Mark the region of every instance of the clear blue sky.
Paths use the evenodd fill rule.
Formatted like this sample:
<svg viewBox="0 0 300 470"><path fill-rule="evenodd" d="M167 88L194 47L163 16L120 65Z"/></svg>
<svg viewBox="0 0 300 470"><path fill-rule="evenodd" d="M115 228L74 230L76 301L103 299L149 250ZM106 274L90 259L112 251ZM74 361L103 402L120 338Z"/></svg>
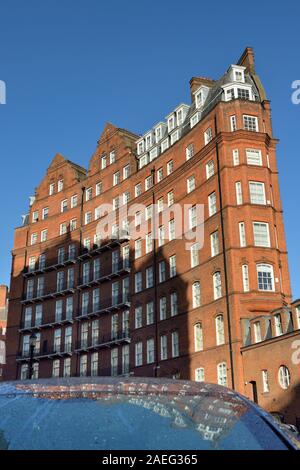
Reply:
<svg viewBox="0 0 300 470"><path fill-rule="evenodd" d="M162 118L181 101L189 101L189 79L196 75L218 78L230 64L235 63L246 46L255 47L256 66L272 102L274 133L280 140L278 160L291 274L294 298L300 297L300 256L299 177L300 169L299 138L300 107L291 103L291 83L300 78L300 4L294 1L276 2L253 1L247 4L236 1L205 2L197 0L117 0L113 1L79 0L0 0L0 79L7 83L7 105L0 106L1 216L0 238L1 242L0 283L9 282L14 227L20 225L20 215L28 211L28 199L43 176L53 156L58 151L75 162L87 166L105 122L109 121L141 134Z"/></svg>

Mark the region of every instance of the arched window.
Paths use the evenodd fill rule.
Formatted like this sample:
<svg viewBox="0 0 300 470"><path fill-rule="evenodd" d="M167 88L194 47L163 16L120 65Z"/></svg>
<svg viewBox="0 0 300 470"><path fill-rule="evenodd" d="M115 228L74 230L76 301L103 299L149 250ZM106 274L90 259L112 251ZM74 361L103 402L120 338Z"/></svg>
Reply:
<svg viewBox="0 0 300 470"><path fill-rule="evenodd" d="M193 308L199 307L201 304L200 286L200 282L198 281L196 282L194 282L192 288L192 298Z"/></svg>
<svg viewBox="0 0 300 470"><path fill-rule="evenodd" d="M220 272L216 272L213 276L214 297L215 300L220 298L222 295L222 289L221 278L221 274Z"/></svg>
<svg viewBox="0 0 300 470"><path fill-rule="evenodd" d="M289 388L290 384L290 374L289 370L286 366L282 365L283 366L280 366L278 373L278 380L281 387L281 388L285 390Z"/></svg>
<svg viewBox="0 0 300 470"><path fill-rule="evenodd" d="M273 291L275 290L274 283L274 277L273 268L271 265L265 264L258 264L257 267L258 284L258 288L259 290L268 291Z"/></svg>
<svg viewBox="0 0 300 470"><path fill-rule="evenodd" d="M217 366L217 372L218 384L223 386L227 386L227 367L225 362L221 363L220 362Z"/></svg>
<svg viewBox="0 0 300 470"><path fill-rule="evenodd" d="M203 335L202 324L199 322L194 325L194 338L195 350L196 352L204 350L203 349Z"/></svg>
<svg viewBox="0 0 300 470"><path fill-rule="evenodd" d="M224 323L224 318L222 314L220 314L215 318L216 334L216 343L217 345L221 345L225 343Z"/></svg>

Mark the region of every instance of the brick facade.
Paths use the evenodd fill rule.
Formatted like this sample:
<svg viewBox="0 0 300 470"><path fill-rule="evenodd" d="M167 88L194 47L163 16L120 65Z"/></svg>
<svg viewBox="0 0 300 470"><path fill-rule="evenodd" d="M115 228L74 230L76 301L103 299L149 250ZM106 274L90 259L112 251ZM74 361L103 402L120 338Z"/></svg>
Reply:
<svg viewBox="0 0 300 470"><path fill-rule="evenodd" d="M237 66L232 66L219 82L195 76L190 82L192 105L181 105L173 112L178 126L161 124L162 137L150 130L150 149L147 149L147 133L142 137L107 123L87 171L58 154L53 160L44 179L38 187L23 226L16 229L13 254L8 329L7 379L26 378L29 359L28 339L32 331L41 336L34 355L35 374L41 377L65 374L159 376L177 377L194 380L197 374L204 374L206 381L222 383L248 394L246 363L250 354L244 342L244 322L291 306L291 294L276 159L276 140L272 133L270 104L255 70L252 50L247 48ZM141 236L141 256L136 257L138 235L132 236L122 225L109 227L120 232L117 241L101 235L101 241L94 238L103 219L94 210L103 204L110 204L118 197L129 199L128 208L137 203L147 207L163 198L165 204L172 198L182 209L187 205L204 204L204 244L199 251L197 264L191 268L191 254L186 248L187 234L181 239L166 240L172 216L166 208L165 243L160 247L157 239L146 254L146 239ZM258 230L267 230L269 241L266 246L254 239L253 222L259 222ZM258 192L264 186L264 201L252 199L263 195L250 194L250 182L258 183ZM193 284L200 282L200 306L195 306ZM153 287L146 287L146 269L155 266L152 276ZM159 283L159 263L165 261L166 279ZM212 254L211 235L218 232L218 249ZM216 210L209 214L208 197L214 193ZM135 293L135 282L140 271L142 280L142 290ZM254 163L249 156L249 148L255 151L262 161ZM151 219L141 222L146 234L151 232ZM176 275L170 276L170 263L176 255ZM164 214L160 213L154 227L156 233L161 226ZM187 192L187 180L193 176L195 184L192 191ZM200 324L203 337L199 334L196 347L195 324ZM183 229L175 217L175 233ZM241 241L241 221L243 225L245 243ZM242 200L237 200L238 187L242 192ZM216 321L219 326L219 339L216 338ZM71 333L72 341L67 344L66 335ZM116 215L122 210L122 202L119 208L114 207ZM129 254L129 263L124 253L127 249ZM137 319L140 306L142 320ZM128 217L129 223L135 218L133 214ZM164 140L168 141L168 148L164 148ZM43 230L46 240L41 242Z"/></svg>

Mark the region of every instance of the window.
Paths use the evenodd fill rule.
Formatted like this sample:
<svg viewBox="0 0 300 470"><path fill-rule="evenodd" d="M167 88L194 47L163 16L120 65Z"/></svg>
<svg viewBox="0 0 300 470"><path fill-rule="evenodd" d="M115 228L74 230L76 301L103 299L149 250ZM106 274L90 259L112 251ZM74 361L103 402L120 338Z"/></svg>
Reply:
<svg viewBox="0 0 300 470"><path fill-rule="evenodd" d="M172 292L170 297L171 305L171 316L174 316L178 314L178 297L177 292Z"/></svg>
<svg viewBox="0 0 300 470"><path fill-rule="evenodd" d="M172 357L174 358L179 356L179 335L177 331L173 332L172 333Z"/></svg>
<svg viewBox="0 0 300 470"><path fill-rule="evenodd" d="M153 324L154 322L154 306L153 301L151 301L146 304L146 317L147 325Z"/></svg>
<svg viewBox="0 0 300 470"><path fill-rule="evenodd" d="M49 185L49 195L53 195L55 190L55 185L56 184L52 183Z"/></svg>
<svg viewBox="0 0 300 470"><path fill-rule="evenodd" d="M75 244L71 244L70 246L69 244L68 251L68 256L69 260L74 260L76 256L76 248Z"/></svg>
<svg viewBox="0 0 300 470"><path fill-rule="evenodd" d="M138 155L141 155L144 151L144 140L143 140L139 142L138 143L137 145Z"/></svg>
<svg viewBox="0 0 300 470"><path fill-rule="evenodd" d="M49 212L49 208L47 207L45 208L43 208L42 211L42 220L46 220L48 218Z"/></svg>
<svg viewBox="0 0 300 470"><path fill-rule="evenodd" d="M201 297L200 286L200 282L197 281L193 283L192 288L192 302L193 308L195 308L200 307L201 303Z"/></svg>
<svg viewBox="0 0 300 470"><path fill-rule="evenodd" d="M212 159L211 161L209 161L206 165L206 178L208 179L214 175L214 163Z"/></svg>
<svg viewBox="0 0 300 470"><path fill-rule="evenodd" d="M257 132L258 132L258 121L257 117L246 115L243 116L244 129L248 131Z"/></svg>
<svg viewBox="0 0 300 470"><path fill-rule="evenodd" d="M68 320L72 319L73 313L73 297L67 297L66 302L66 317Z"/></svg>
<svg viewBox="0 0 300 470"><path fill-rule="evenodd" d="M67 233L67 223L63 222L65 223L60 224L60 235L63 235Z"/></svg>
<svg viewBox="0 0 300 470"><path fill-rule="evenodd" d="M157 182L158 182L162 181L163 177L163 168L159 168L157 171Z"/></svg>
<svg viewBox="0 0 300 470"><path fill-rule="evenodd" d="M117 281L113 283L112 284L112 305L114 306L118 304L119 296L119 282Z"/></svg>
<svg viewBox="0 0 300 470"><path fill-rule="evenodd" d="M64 359L63 368L63 377L65 377L66 378L71 376L71 359L72 358L68 357Z"/></svg>
<svg viewBox="0 0 300 470"><path fill-rule="evenodd" d="M206 146L213 138L212 130L213 129L209 128L204 132L204 140Z"/></svg>
<svg viewBox="0 0 300 470"><path fill-rule="evenodd" d="M115 174L114 172L113 179L113 186L115 186L119 184L120 182L120 173L118 170Z"/></svg>
<svg viewBox="0 0 300 470"><path fill-rule="evenodd" d="M243 265L242 266L242 272L243 288L244 292L249 292L250 288L249 283L249 271L248 266L249 265L245 264Z"/></svg>
<svg viewBox="0 0 300 470"><path fill-rule="evenodd" d="M166 279L166 268L165 261L161 261L160 263L159 261L159 281L160 283L165 281Z"/></svg>
<svg viewBox="0 0 300 470"><path fill-rule="evenodd" d="M41 231L41 242L45 242L47 239L48 235L48 231L49 230L45 229Z"/></svg>
<svg viewBox="0 0 300 470"><path fill-rule="evenodd" d="M25 311L24 320L24 327L27 328L32 326L32 307L26 307Z"/></svg>
<svg viewBox="0 0 300 470"><path fill-rule="evenodd" d="M216 193L214 192L208 196L209 216L210 216L214 215L217 211L217 208Z"/></svg>
<svg viewBox="0 0 300 470"><path fill-rule="evenodd" d="M199 121L199 114L198 112L192 116L190 120L190 127L193 128Z"/></svg>
<svg viewBox="0 0 300 470"><path fill-rule="evenodd" d="M201 368L196 368L195 371L195 381L198 382L204 382L205 380L205 372L203 367L199 367Z"/></svg>
<svg viewBox="0 0 300 470"><path fill-rule="evenodd" d="M129 345L123 345L122 348L122 374L128 374L129 372L130 359L129 352Z"/></svg>
<svg viewBox="0 0 300 470"><path fill-rule="evenodd" d="M92 222L92 212L90 211L88 212L86 212L85 215L85 225L86 225Z"/></svg>
<svg viewBox="0 0 300 470"><path fill-rule="evenodd" d="M139 183L135 185L135 197L137 197L141 195L142 191L142 187L141 183Z"/></svg>
<svg viewBox="0 0 300 470"><path fill-rule="evenodd" d="M189 144L186 148L186 160L187 160L191 159L194 155L194 148L193 144Z"/></svg>
<svg viewBox="0 0 300 470"><path fill-rule="evenodd" d="M170 270L170 278L175 277L177 273L176 268L176 255L174 255L169 258Z"/></svg>
<svg viewBox="0 0 300 470"><path fill-rule="evenodd" d="M38 238L38 234L36 233L32 233L31 236L31 245L33 245L37 243Z"/></svg>
<svg viewBox="0 0 300 470"><path fill-rule="evenodd" d="M268 393L270 391L269 382L268 371L266 370L262 370L262 377L263 393Z"/></svg>
<svg viewBox="0 0 300 470"><path fill-rule="evenodd" d="M36 223L38 220L38 211L34 211L32 214L32 223Z"/></svg>
<svg viewBox="0 0 300 470"><path fill-rule="evenodd" d="M158 245L159 247L163 246L165 238L165 232L164 227L163 225L158 228Z"/></svg>
<svg viewBox="0 0 300 470"><path fill-rule="evenodd" d="M116 153L113 149L112 152L111 150L109 156L110 164L111 164L115 163L116 159Z"/></svg>
<svg viewBox="0 0 300 470"><path fill-rule="evenodd" d="M137 329L142 327L142 306L139 306L135 308L135 328Z"/></svg>
<svg viewBox="0 0 300 470"><path fill-rule="evenodd" d="M128 191L126 192L124 192L123 195L123 204L128 204L128 203L130 199L130 192Z"/></svg>
<svg viewBox="0 0 300 470"><path fill-rule="evenodd" d="M275 290L274 285L274 279L273 268L271 265L263 264L258 264L257 267L258 285L258 289L264 291L273 291Z"/></svg>
<svg viewBox="0 0 300 470"><path fill-rule="evenodd" d="M101 169L105 169L107 165L107 158L105 154L103 156L102 154L101 161Z"/></svg>
<svg viewBox="0 0 300 470"><path fill-rule="evenodd" d="M261 326L259 321L255 322L254 323L254 339L255 343L261 342L262 341L261 332Z"/></svg>
<svg viewBox="0 0 300 470"><path fill-rule="evenodd" d="M70 231L72 231L76 230L77 224L77 219L71 219L70 222Z"/></svg>
<svg viewBox="0 0 300 470"><path fill-rule="evenodd" d="M153 208L152 204L151 204L147 206L145 210L145 219L146 221L151 219L153 214Z"/></svg>
<svg viewBox="0 0 300 470"><path fill-rule="evenodd" d="M89 292L84 292L82 295L82 308L81 313L82 315L86 315L88 313L89 301Z"/></svg>
<svg viewBox="0 0 300 470"><path fill-rule="evenodd" d="M281 336L283 333L282 323L281 316L280 314L276 314L275 316L274 314L275 330L275 335L277 336Z"/></svg>
<svg viewBox="0 0 300 470"><path fill-rule="evenodd" d="M87 355L85 354L80 356L80 376L83 377L87 376Z"/></svg>
<svg viewBox="0 0 300 470"><path fill-rule="evenodd" d="M58 264L60 264L64 263L65 255L65 251L64 247L60 247L58 250Z"/></svg>
<svg viewBox="0 0 300 470"><path fill-rule="evenodd" d="M137 272L136 274L135 272L135 293L141 292L142 290L142 274L141 272Z"/></svg>
<svg viewBox="0 0 300 470"><path fill-rule="evenodd" d="M213 276L213 282L214 294L214 298L215 300L219 299L222 295L222 289L221 278L221 274L220 272L216 272Z"/></svg>
<svg viewBox="0 0 300 470"><path fill-rule="evenodd" d="M154 362L154 340L155 339L151 338L147 340L147 363L149 364Z"/></svg>
<svg viewBox="0 0 300 470"><path fill-rule="evenodd" d="M199 243L196 243L191 246L191 266L192 268L199 265Z"/></svg>
<svg viewBox="0 0 300 470"><path fill-rule="evenodd" d="M169 222L169 239L170 241L175 239L175 220L173 219L172 218Z"/></svg>
<svg viewBox="0 0 300 470"><path fill-rule="evenodd" d="M235 183L236 193L236 204L239 205L243 204L242 186L241 182L237 182Z"/></svg>
<svg viewBox="0 0 300 470"><path fill-rule="evenodd" d="M160 338L160 343L161 355L160 353L161 360L166 360L168 356L167 351L167 337L166 335L162 335Z"/></svg>
<svg viewBox="0 0 300 470"><path fill-rule="evenodd" d="M166 318L166 314L167 310L166 305L166 297L161 297L159 301L160 315L160 320L165 320Z"/></svg>
<svg viewBox="0 0 300 470"><path fill-rule="evenodd" d="M195 180L195 176L194 175L190 176L187 180L187 192L188 194L195 190L196 185Z"/></svg>
<svg viewBox="0 0 300 470"><path fill-rule="evenodd" d="M33 279L29 279L27 282L26 297L27 301L28 300L33 298L34 286L34 281Z"/></svg>
<svg viewBox="0 0 300 470"><path fill-rule="evenodd" d="M153 184L153 179L151 174L150 176L148 176L145 180L145 189L146 191L150 189L151 188Z"/></svg>
<svg viewBox="0 0 300 470"><path fill-rule="evenodd" d="M254 244L255 246L266 247L270 247L269 225L268 223L258 222L254 222L253 224L254 240Z"/></svg>
<svg viewBox="0 0 300 470"><path fill-rule="evenodd" d="M99 196L101 194L102 190L102 182L98 182L98 184L97 182L95 187L96 191L96 196Z"/></svg>
<svg viewBox="0 0 300 470"><path fill-rule="evenodd" d="M155 129L155 138L157 144L161 139L162 137L162 127L161 125L159 126Z"/></svg>
<svg viewBox="0 0 300 470"><path fill-rule="evenodd" d="M142 351L142 342L139 342L135 344L135 365L136 367L141 366L143 362Z"/></svg>
<svg viewBox="0 0 300 470"><path fill-rule="evenodd" d="M194 342L195 352L198 352L203 350L203 333L202 324L199 322L194 325Z"/></svg>
<svg viewBox="0 0 300 470"><path fill-rule="evenodd" d="M130 166L129 164L127 165L123 168L123 180L127 179L130 175Z"/></svg>
<svg viewBox="0 0 300 470"><path fill-rule="evenodd" d="M142 256L142 241L143 240L139 239L135 241L135 259L136 259Z"/></svg>
<svg viewBox="0 0 300 470"><path fill-rule="evenodd" d="M230 116L230 123L231 131L233 132L237 130L237 123L236 116L234 115L232 116Z"/></svg>
<svg viewBox="0 0 300 470"><path fill-rule="evenodd" d="M90 278L90 262L85 262L83 265L83 280L82 278L83 284L89 282Z"/></svg>
<svg viewBox="0 0 300 470"><path fill-rule="evenodd" d="M148 233L147 235L146 233L146 254L150 253L152 250L153 249L152 244L152 233Z"/></svg>
<svg viewBox="0 0 300 470"><path fill-rule="evenodd" d="M58 181L58 192L61 192L63 190L64 182L62 179Z"/></svg>
<svg viewBox="0 0 300 470"><path fill-rule="evenodd" d="M169 148L169 139L168 137L162 141L161 146L161 151L162 153Z"/></svg>
<svg viewBox="0 0 300 470"><path fill-rule="evenodd" d="M67 286L69 289L74 288L74 268L69 268L67 272Z"/></svg>
<svg viewBox="0 0 300 470"><path fill-rule="evenodd" d="M168 207L172 206L174 202L174 195L173 191L169 191L171 192L168 192L167 197L167 201Z"/></svg>
<svg viewBox="0 0 300 470"><path fill-rule="evenodd" d="M30 257L29 259L28 270L29 272L33 272L35 270L36 262L36 258L34 257Z"/></svg>
<svg viewBox="0 0 300 470"><path fill-rule="evenodd" d="M252 149L246 149L246 156L247 164L250 165L255 165L262 166L262 154L260 150Z"/></svg>
<svg viewBox="0 0 300 470"><path fill-rule="evenodd" d="M54 352L60 352L61 350L61 329L58 329L54 330Z"/></svg>
<svg viewBox="0 0 300 470"><path fill-rule="evenodd" d="M253 182L249 182L250 200L252 204L257 204L264 205L266 204L265 191L265 187L264 183L251 181Z"/></svg>
<svg viewBox="0 0 300 470"><path fill-rule="evenodd" d="M288 368L284 365L281 365L278 372L278 380L281 387L281 388L285 390L289 388L290 384L290 373Z"/></svg>
<svg viewBox="0 0 300 470"><path fill-rule="evenodd" d="M219 254L219 238L218 231L214 231L210 236L211 244L211 256L213 257Z"/></svg>
<svg viewBox="0 0 300 470"><path fill-rule="evenodd" d="M240 222L239 225L239 231L240 247L245 247L246 245L246 237L245 228L245 224L244 222Z"/></svg>
<svg viewBox="0 0 300 470"><path fill-rule="evenodd" d="M92 199L93 195L93 188L87 188L85 191L85 199L86 201L90 201Z"/></svg>
<svg viewBox="0 0 300 470"><path fill-rule="evenodd" d="M52 377L59 377L60 373L60 361L61 360L57 359L53 361L52 370Z"/></svg>
<svg viewBox="0 0 300 470"><path fill-rule="evenodd" d="M175 116L173 115L169 117L167 121L168 128L168 132L172 131L175 127Z"/></svg>
<svg viewBox="0 0 300 470"><path fill-rule="evenodd" d="M35 316L35 326L40 326L42 324L43 306L42 304L38 304L40 305L36 305Z"/></svg>
<svg viewBox="0 0 300 470"><path fill-rule="evenodd" d="M93 312L97 312L99 310L100 306L100 290L101 289L97 288L93 290L92 297L93 308Z"/></svg>
<svg viewBox="0 0 300 470"><path fill-rule="evenodd" d="M44 269L46 265L46 256L44 253L40 255L39 258L39 269Z"/></svg>
<svg viewBox="0 0 300 470"><path fill-rule="evenodd" d="M238 149L234 149L233 152L233 166L238 166L240 162L239 161L239 151Z"/></svg>
<svg viewBox="0 0 300 470"><path fill-rule="evenodd" d="M135 213L135 227L137 227L141 225L141 212L139 211Z"/></svg>
<svg viewBox="0 0 300 470"><path fill-rule="evenodd" d="M167 175L170 175L174 170L174 164L173 160L170 160L167 164Z"/></svg>
<svg viewBox="0 0 300 470"><path fill-rule="evenodd" d="M113 198L113 210L117 210L118 209L120 204L120 199L118 195L117 197Z"/></svg>
<svg viewBox="0 0 300 470"><path fill-rule="evenodd" d="M216 335L216 344L219 345L223 345L225 342L224 320L224 318L222 314L218 314L215 319Z"/></svg>
<svg viewBox="0 0 300 470"><path fill-rule="evenodd" d="M189 209L189 229L191 230L197 226L197 210L196 205L195 205L190 208Z"/></svg>
<svg viewBox="0 0 300 470"><path fill-rule="evenodd" d="M149 288L153 287L153 266L146 268L146 288Z"/></svg>
<svg viewBox="0 0 300 470"><path fill-rule="evenodd" d="M218 364L217 369L217 376L218 384L223 386L227 386L227 367L225 362Z"/></svg>
<svg viewBox="0 0 300 470"><path fill-rule="evenodd" d="M164 206L163 197L162 197L158 199L157 204L157 209L158 213L162 212L164 208Z"/></svg>
<svg viewBox="0 0 300 470"><path fill-rule="evenodd" d="M111 318L111 338L113 339L117 339L118 337L118 314L113 314Z"/></svg>
<svg viewBox="0 0 300 470"><path fill-rule="evenodd" d="M75 196L74 194L71 198L71 208L73 208L77 207L78 202L78 198L77 193Z"/></svg>
<svg viewBox="0 0 300 470"><path fill-rule="evenodd" d="M40 297L44 295L44 277L38 277L37 282L37 297Z"/></svg>
<svg viewBox="0 0 300 470"><path fill-rule="evenodd" d="M56 322L60 322L62 319L62 315L63 303L61 299L59 300L57 300L55 304L55 320Z"/></svg>
<svg viewBox="0 0 300 470"><path fill-rule="evenodd" d="M297 324L299 330L300 328L300 306L297 306L296 308Z"/></svg>

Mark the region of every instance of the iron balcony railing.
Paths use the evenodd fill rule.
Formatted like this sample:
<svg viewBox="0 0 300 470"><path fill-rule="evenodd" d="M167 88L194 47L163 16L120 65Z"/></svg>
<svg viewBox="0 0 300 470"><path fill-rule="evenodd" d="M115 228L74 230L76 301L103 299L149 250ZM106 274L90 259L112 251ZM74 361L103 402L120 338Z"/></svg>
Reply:
<svg viewBox="0 0 300 470"><path fill-rule="evenodd" d="M110 348L120 344L129 344L131 340L129 328L111 333L108 335L99 335L98 341L94 341L91 339L87 339L85 338L81 340L77 341L75 351L80 352L100 349L105 348Z"/></svg>
<svg viewBox="0 0 300 470"><path fill-rule="evenodd" d="M91 308L89 305L85 307L83 305L79 310L76 319L82 319L100 315L103 313L105 313L130 307L130 296L128 293L124 293L117 296L108 298L109 299L104 299L99 301L98 305L93 305Z"/></svg>
<svg viewBox="0 0 300 470"><path fill-rule="evenodd" d="M100 270L92 273L88 273L80 278L77 288L80 289L86 288L95 285L120 277L122 275L130 273L130 269L129 260L125 259L112 265L112 269L110 269L105 272Z"/></svg>
<svg viewBox="0 0 300 470"><path fill-rule="evenodd" d="M27 277L34 276L42 274L48 272L57 270L69 265L74 264L75 264L77 260L75 255L71 255L73 256L67 257L65 256L57 260L57 263L49 265L39 266L35 266L33 270L28 266L24 268L23 276Z"/></svg>
<svg viewBox="0 0 300 470"><path fill-rule="evenodd" d="M44 328L67 324L71 324L74 322L73 313L72 311L72 313L64 314L65 315L59 314L49 315L49 314L40 321L23 321L20 326L20 330L21 332L32 331L36 330L37 331Z"/></svg>
<svg viewBox="0 0 300 470"><path fill-rule="evenodd" d="M41 289L33 289L32 291L24 293L21 302L24 304L28 304L38 302L45 299L49 298L53 298L66 295L72 293L74 293L75 289L75 284L73 280L70 282L63 281L65 282L58 283L52 286L45 287Z"/></svg>
<svg viewBox="0 0 300 470"><path fill-rule="evenodd" d="M93 244L90 248L86 247L82 248L82 253L78 257L79 259L83 259L90 258L104 251L113 249L115 247L119 246L124 243L130 240L130 236L127 230L119 230L114 234L114 238L107 240L109 239L101 240L98 244Z"/></svg>
<svg viewBox="0 0 300 470"><path fill-rule="evenodd" d="M45 346L38 349L34 349L33 354L33 359L41 359L53 357L57 356L58 357L68 356L72 355L73 351L72 344L68 343L67 344L55 345L53 347L49 347ZM30 350L26 350L18 351L17 357L17 361L30 361L31 355Z"/></svg>

